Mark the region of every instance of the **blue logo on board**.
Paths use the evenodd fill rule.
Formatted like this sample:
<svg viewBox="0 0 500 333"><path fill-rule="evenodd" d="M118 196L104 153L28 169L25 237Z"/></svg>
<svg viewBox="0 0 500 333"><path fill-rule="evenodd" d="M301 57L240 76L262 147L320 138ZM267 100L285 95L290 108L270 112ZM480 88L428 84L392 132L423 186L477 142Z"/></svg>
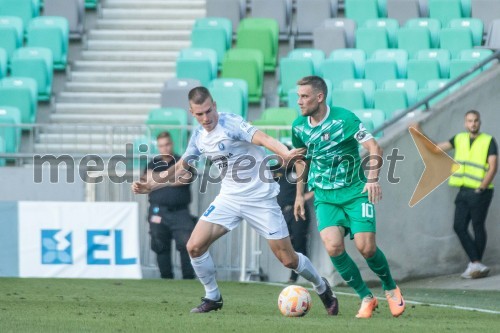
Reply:
<svg viewBox="0 0 500 333"><path fill-rule="evenodd" d="M60 229L45 229L41 231L41 254L42 264L73 264L72 253L72 233L64 231Z"/></svg>

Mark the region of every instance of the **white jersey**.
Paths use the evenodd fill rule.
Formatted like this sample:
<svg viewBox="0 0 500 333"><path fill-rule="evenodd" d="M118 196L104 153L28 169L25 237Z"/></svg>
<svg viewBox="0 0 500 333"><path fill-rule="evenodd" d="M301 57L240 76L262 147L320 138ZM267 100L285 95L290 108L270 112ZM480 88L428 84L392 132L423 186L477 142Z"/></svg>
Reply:
<svg viewBox="0 0 500 333"><path fill-rule="evenodd" d="M203 154L219 169L222 179L220 195L240 196L244 200L259 200L275 197L279 192L279 185L274 181L268 166L262 163L266 156L264 148L251 143L252 137L258 129L245 121L238 115L227 113L219 113L218 123L212 131L208 132L201 126L197 127L192 134L187 148L182 158L188 162Z"/></svg>

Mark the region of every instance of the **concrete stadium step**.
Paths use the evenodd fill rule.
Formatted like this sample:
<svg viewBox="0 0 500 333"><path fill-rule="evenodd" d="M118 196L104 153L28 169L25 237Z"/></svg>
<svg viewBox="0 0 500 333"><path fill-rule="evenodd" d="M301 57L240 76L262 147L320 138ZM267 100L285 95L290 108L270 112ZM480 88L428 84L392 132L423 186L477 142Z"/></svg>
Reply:
<svg viewBox="0 0 500 333"><path fill-rule="evenodd" d="M101 17L104 19L192 19L205 16L206 12L205 8L193 9L157 9L159 8L151 9L122 9L108 8L104 7L101 12Z"/></svg>
<svg viewBox="0 0 500 333"><path fill-rule="evenodd" d="M35 153L40 153L44 155L51 154L83 154L81 155L90 154L104 154L111 153L125 155L126 149L126 144L109 145L105 143L82 144L64 143L57 143L49 144L43 143L39 143L34 146Z"/></svg>
<svg viewBox="0 0 500 333"><path fill-rule="evenodd" d="M158 0L143 0L139 1L135 0L107 0L104 4L104 8L118 8L127 9L131 8L136 9L152 8L173 9L196 9L205 8L205 1L191 0L176 0L172 1Z"/></svg>
<svg viewBox="0 0 500 333"><path fill-rule="evenodd" d="M106 115L122 117L123 116L139 116L146 117L150 110L159 107L159 103L148 103L150 104L143 103L131 104L133 103L123 104L99 103L72 103L62 102L55 105L56 114L50 114L51 119L58 114L70 114L93 117L101 115Z"/></svg>
<svg viewBox="0 0 500 333"><path fill-rule="evenodd" d="M169 31L157 30L107 30L102 29L98 30L91 30L88 34L88 39L91 40L144 40L142 41L153 40L161 41L163 40L167 41L172 40L189 40L190 38L191 32L187 30L173 30Z"/></svg>
<svg viewBox="0 0 500 333"><path fill-rule="evenodd" d="M71 72L71 78L72 82L98 82L102 83L107 82L121 82L148 83L159 82L163 83L164 81L174 77L175 73L171 72L157 73L146 73L124 72L112 72L108 73L96 72Z"/></svg>
<svg viewBox="0 0 500 333"><path fill-rule="evenodd" d="M132 135L142 135L147 132L147 127L143 124L145 123L121 125L115 127L114 124L99 124L69 123L65 124L59 123L54 124L49 124L41 128L38 136L43 135L54 135L52 134L63 135L67 134L70 135L93 136L98 135L102 136L106 135L116 137ZM65 117L69 115L61 115Z"/></svg>
<svg viewBox="0 0 500 333"><path fill-rule="evenodd" d="M142 124L146 121L147 117L146 113L143 115L135 115L113 114L54 114L50 115L52 123L75 124L87 124L91 125L96 124L109 124L114 126L125 125L135 125Z"/></svg>
<svg viewBox="0 0 500 333"><path fill-rule="evenodd" d="M87 92L85 93L94 92L122 93L160 93L163 86L162 83L111 83L76 82L67 82L64 91L67 92Z"/></svg>
<svg viewBox="0 0 500 333"><path fill-rule="evenodd" d="M40 134L38 138L40 144L62 144L60 143L69 144L91 144L107 142L110 143L116 143L120 144L132 142L139 136L140 136L144 133L138 132L134 133L130 133L122 135L113 135L110 133L99 133L85 134L77 133L79 134L71 133L44 133Z"/></svg>
<svg viewBox="0 0 500 333"><path fill-rule="evenodd" d="M106 103L127 104L131 103L156 104L160 103L161 93L139 93L135 92L117 93L113 93L105 91L101 92L63 92L58 95L56 99L57 103Z"/></svg>
<svg viewBox="0 0 500 333"><path fill-rule="evenodd" d="M84 51L81 55L81 59L87 61L174 61L177 59L179 52L177 51L158 51L154 52L148 51Z"/></svg>
<svg viewBox="0 0 500 333"><path fill-rule="evenodd" d="M173 40L175 41L152 41L130 40L125 41L121 40L90 40L87 42L88 50L103 50L126 51L172 51L190 47L191 43L189 40L181 41Z"/></svg>
<svg viewBox="0 0 500 333"><path fill-rule="evenodd" d="M107 19L105 20L101 19L97 20L96 25L97 29L136 30L144 30L142 29L151 30L191 30L195 20L193 19L163 20L138 20L127 18L129 19Z"/></svg>
<svg viewBox="0 0 500 333"><path fill-rule="evenodd" d="M139 72L174 72L176 67L176 62L145 62L109 61L81 61L79 60L74 62L72 66L72 70L77 71L106 72L122 72L126 71Z"/></svg>

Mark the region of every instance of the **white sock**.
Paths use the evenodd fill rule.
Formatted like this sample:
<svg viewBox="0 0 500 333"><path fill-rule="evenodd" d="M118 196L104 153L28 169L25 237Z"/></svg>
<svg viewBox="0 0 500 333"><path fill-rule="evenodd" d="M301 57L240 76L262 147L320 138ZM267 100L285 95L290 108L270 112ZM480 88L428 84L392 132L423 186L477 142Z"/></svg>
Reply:
<svg viewBox="0 0 500 333"><path fill-rule="evenodd" d="M215 266L212 258L208 250L207 252L199 257L195 258L191 258L191 263L196 274L200 281L203 285L206 293L205 298L216 301L220 299L220 294L217 282L215 278Z"/></svg>
<svg viewBox="0 0 500 333"><path fill-rule="evenodd" d="M326 289L326 285L317 271L311 262L308 257L305 256L301 253L297 253L299 259L298 262L298 266L295 270L296 273L304 278L310 282L311 282L315 290L318 294L322 294Z"/></svg>

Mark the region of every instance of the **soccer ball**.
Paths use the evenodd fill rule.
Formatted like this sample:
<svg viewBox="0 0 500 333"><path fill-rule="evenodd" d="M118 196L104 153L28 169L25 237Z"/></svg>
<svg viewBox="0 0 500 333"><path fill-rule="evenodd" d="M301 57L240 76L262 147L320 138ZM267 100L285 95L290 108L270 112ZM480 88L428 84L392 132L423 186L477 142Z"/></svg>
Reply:
<svg viewBox="0 0 500 333"><path fill-rule="evenodd" d="M310 293L303 287L295 285L290 285L282 290L279 296L278 302L278 306L280 311L284 316L291 317L300 317L306 315L312 306Z"/></svg>

